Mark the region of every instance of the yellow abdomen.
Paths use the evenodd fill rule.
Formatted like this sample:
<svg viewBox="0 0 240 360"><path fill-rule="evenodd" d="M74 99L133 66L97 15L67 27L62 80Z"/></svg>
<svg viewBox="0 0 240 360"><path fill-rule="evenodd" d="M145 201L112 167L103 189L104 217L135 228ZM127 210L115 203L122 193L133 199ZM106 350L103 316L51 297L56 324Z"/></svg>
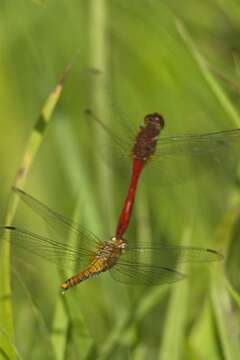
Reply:
<svg viewBox="0 0 240 360"><path fill-rule="evenodd" d="M101 258L94 258L90 265L84 270L78 273L70 278L61 285L62 290L68 290L69 288L74 286L85 280L86 280L102 272L107 270L108 268L106 260L105 260Z"/></svg>

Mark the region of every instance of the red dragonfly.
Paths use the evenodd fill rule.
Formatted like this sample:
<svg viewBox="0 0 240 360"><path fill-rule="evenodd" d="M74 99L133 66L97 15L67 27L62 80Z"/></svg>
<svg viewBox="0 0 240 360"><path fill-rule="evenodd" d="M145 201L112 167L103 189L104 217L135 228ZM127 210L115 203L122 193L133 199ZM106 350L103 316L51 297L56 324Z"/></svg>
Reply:
<svg viewBox="0 0 240 360"><path fill-rule="evenodd" d="M14 188L14 192L19 195L22 201L32 209L44 220L54 233L54 238L49 238L12 226L7 226L0 228L0 237L1 241L10 241L13 249L25 251L54 263L67 274L73 267L76 268L76 275L70 277L61 285L61 289L64 291L84 281L109 270L110 273L114 279L126 284L141 285L160 285L175 282L182 279L186 276L173 268L182 262L210 262L220 260L224 257L215 250L198 247L192 247L172 246L160 243L153 245L143 242L137 244L129 243L123 238L115 236L107 240L102 241L95 235L85 228L57 213L50 209L38 200L29 195L20 189ZM67 245L66 240L69 236L73 236L77 242L76 246Z"/></svg>
<svg viewBox="0 0 240 360"><path fill-rule="evenodd" d="M129 164L129 154L132 159L132 172L127 194L118 222L116 232L116 237L121 238L127 230L129 224L139 178L146 165L150 163L155 166L149 165L151 178L154 178L158 184L179 182L183 179L187 179L189 176L198 174L207 170L211 171L224 170L228 174L234 165L236 165L240 150L240 129L236 129L205 134L191 135L191 134L167 137L160 137L160 133L164 127L164 118L158 113L153 113L145 116L144 121L144 125L137 131L131 131L128 124L124 124L123 119L118 125L123 126L122 133L120 128L117 136L112 129L108 127L90 110L86 110L86 114L98 123L108 136L108 144L105 150L114 157L114 163L122 165L125 158ZM132 134L132 139L127 138L129 133ZM100 152L101 158L105 155ZM154 161L148 161L154 158Z"/></svg>
<svg viewBox="0 0 240 360"><path fill-rule="evenodd" d="M158 113L154 113L145 116L144 121L144 126L141 126L139 131L137 135L133 146L131 150L131 153L133 157L132 174L130 182L126 199L122 210L119 219L116 231L116 238L121 238L127 229L129 224L130 219L134 201L138 182L141 173L145 165L155 153L157 143L159 134L161 130L164 126L164 121L162 116Z"/></svg>

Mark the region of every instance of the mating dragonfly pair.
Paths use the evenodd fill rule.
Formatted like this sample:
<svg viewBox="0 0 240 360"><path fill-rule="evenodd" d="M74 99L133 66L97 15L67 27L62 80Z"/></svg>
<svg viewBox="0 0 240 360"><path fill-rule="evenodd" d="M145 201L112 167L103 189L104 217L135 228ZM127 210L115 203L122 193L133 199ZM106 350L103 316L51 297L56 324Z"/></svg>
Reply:
<svg viewBox="0 0 240 360"><path fill-rule="evenodd" d="M11 226L6 226L0 229L0 239L10 241L13 247L29 251L33 254L55 263L67 273L72 264L82 270L64 282L61 287L64 291L81 282L109 270L113 278L126 284L151 285L160 285L177 281L182 279L186 276L174 269L180 262L208 262L220 260L224 257L215 250L195 247L172 246L160 243L153 244L141 242L135 244L130 241L128 243L123 236L128 228L137 187L138 180L142 171L148 163L153 154L159 162L159 173L161 169L161 159L167 161L169 157L176 156L180 159L186 157L190 157L197 162L204 156L218 163L218 155L236 154L240 147L240 129L200 135L184 135L158 139L164 124L164 120L157 112L146 116L144 122L135 139L134 145L130 147L133 160L132 167L132 175L127 195L117 226L115 236L108 240L102 241L95 235L83 227L56 213L36 199L17 188L13 189L27 205L35 211L49 226L54 231L56 240L48 238ZM74 246L67 245L66 240L72 233L78 245Z"/></svg>

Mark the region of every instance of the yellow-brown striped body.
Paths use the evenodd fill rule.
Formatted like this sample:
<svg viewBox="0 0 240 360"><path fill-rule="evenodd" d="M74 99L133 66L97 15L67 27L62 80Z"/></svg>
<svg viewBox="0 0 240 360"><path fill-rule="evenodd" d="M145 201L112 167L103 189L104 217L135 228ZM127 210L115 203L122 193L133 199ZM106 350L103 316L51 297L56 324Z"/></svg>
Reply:
<svg viewBox="0 0 240 360"><path fill-rule="evenodd" d="M60 286L64 291L78 284L83 281L93 277L99 274L108 270L115 265L118 259L127 245L126 241L122 239L118 239L114 237L110 240L105 242L101 245L87 268L75 275L70 278Z"/></svg>

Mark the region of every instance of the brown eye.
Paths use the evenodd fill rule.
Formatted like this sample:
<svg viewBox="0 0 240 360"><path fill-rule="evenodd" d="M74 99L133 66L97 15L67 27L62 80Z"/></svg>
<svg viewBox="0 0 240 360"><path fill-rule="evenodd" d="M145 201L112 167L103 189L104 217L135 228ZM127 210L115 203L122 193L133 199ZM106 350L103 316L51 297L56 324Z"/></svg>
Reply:
<svg viewBox="0 0 240 360"><path fill-rule="evenodd" d="M156 113L149 114L144 117L144 122L146 126L148 123L152 123L155 124L160 125L160 128L163 128L164 126L164 120L163 118L159 113L155 112Z"/></svg>

